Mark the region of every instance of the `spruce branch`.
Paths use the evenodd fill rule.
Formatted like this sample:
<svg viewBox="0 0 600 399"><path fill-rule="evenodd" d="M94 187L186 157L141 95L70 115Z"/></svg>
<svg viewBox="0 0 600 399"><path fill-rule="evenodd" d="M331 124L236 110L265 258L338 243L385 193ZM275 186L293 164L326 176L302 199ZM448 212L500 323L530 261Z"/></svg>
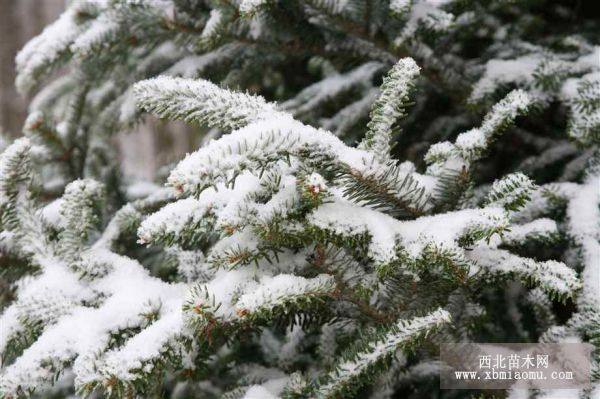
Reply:
<svg viewBox="0 0 600 399"><path fill-rule="evenodd" d="M409 320L400 320L387 328L364 337L342 355L342 361L334 366L334 370L327 375L318 384L315 389L316 396L320 398L327 398L353 394L357 389L371 381L384 370L398 349L407 349L416 344L417 340L428 335L437 328L450 322L450 316L447 311L439 309L423 317L419 317Z"/></svg>
<svg viewBox="0 0 600 399"><path fill-rule="evenodd" d="M65 218L65 229L59 234L60 246L60 251L68 257L75 257L80 252L82 247L86 244L92 231L99 225L100 221L99 210L102 204L104 188L101 184L93 180L77 180L67 185L60 210L61 215Z"/></svg>
<svg viewBox="0 0 600 399"><path fill-rule="evenodd" d="M33 100L23 134L11 147L2 134L0 162L0 397L84 395L111 398L179 396L271 398L439 396L437 384L425 383L443 367L424 336L452 320L453 326L434 337L435 343L477 340L501 341L518 336L543 342L598 342L598 256L600 249L598 174L598 48L590 33L596 25L588 15L563 7L543 11L515 2L482 6L476 2L347 0L101 1L70 1L63 15L17 55L18 89L29 93L49 81ZM179 163L162 167L154 182L140 182L119 164L131 151L118 152L112 138L137 126L144 112L201 126L199 148ZM539 110L510 132L507 143L493 141L533 107ZM414 93L415 108L403 122L402 148L393 146L400 118L404 117ZM573 20L579 21L580 36L567 31ZM477 127L478 110L490 109ZM592 383L600 379L594 358ZM420 72L419 92L411 93ZM157 187L168 173L166 188Z"/></svg>
<svg viewBox="0 0 600 399"><path fill-rule="evenodd" d="M3 229L12 230L16 227L16 202L23 185L27 183L31 176L30 158L29 154L31 147L30 139L22 138L14 142L0 154L0 225Z"/></svg>
<svg viewBox="0 0 600 399"><path fill-rule="evenodd" d="M521 173L515 173L505 176L503 179L495 181L489 194L486 201L489 206L502 206L508 211L517 211L524 206L525 203L531 199L530 193L538 187L528 178L528 177Z"/></svg>
<svg viewBox="0 0 600 399"><path fill-rule="evenodd" d="M239 6L239 9L241 16L246 18L251 17L257 14L260 10L265 8L270 5L271 0L242 0Z"/></svg>
<svg viewBox="0 0 600 399"><path fill-rule="evenodd" d="M576 274L571 268L560 262L552 261L538 262L532 259L519 257L505 250L495 249L485 249L475 249L467 255L472 259L477 259L477 264L482 267L484 272L491 276L500 275L517 276L527 282L532 282L539 285L544 291L558 299L563 301L572 296L581 289L582 285ZM501 263L497 263L499 259Z"/></svg>
<svg viewBox="0 0 600 399"><path fill-rule="evenodd" d="M261 98L249 94L233 93L219 88L215 85L206 81L199 81L164 76L136 83L133 88L139 107L162 118L177 120L183 120L189 123L199 123L228 130L238 129L250 123L263 119L275 117L279 114L275 106L266 102Z"/></svg>
<svg viewBox="0 0 600 399"><path fill-rule="evenodd" d="M404 116L404 110L408 104L410 92L415 80L419 73L420 69L412 58L403 58L395 64L384 79L381 89L381 93L379 97L373 105L370 116L371 120L367 126L368 130L360 146L361 147L372 151L380 156L385 157L390 153L392 137L392 125L399 119Z"/></svg>

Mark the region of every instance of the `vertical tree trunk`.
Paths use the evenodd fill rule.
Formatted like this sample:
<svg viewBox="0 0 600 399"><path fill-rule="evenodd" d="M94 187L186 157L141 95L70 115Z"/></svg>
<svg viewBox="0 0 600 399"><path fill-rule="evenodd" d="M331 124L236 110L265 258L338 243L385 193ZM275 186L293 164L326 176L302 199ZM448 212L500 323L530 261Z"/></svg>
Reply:
<svg viewBox="0 0 600 399"><path fill-rule="evenodd" d="M13 137L19 135L26 115L26 100L16 92L14 85L15 73L14 59L17 53L29 39L40 33L45 26L56 19L64 8L64 0L0 0L0 131Z"/></svg>

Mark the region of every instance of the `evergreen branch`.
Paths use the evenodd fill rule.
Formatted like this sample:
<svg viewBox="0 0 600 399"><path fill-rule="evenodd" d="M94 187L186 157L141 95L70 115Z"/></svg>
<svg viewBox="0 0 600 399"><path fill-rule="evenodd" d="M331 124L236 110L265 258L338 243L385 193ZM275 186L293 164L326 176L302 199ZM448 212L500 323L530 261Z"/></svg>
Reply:
<svg viewBox="0 0 600 399"><path fill-rule="evenodd" d="M340 182L344 191L344 196L359 204L368 206L400 219L408 219L417 217L425 213L429 206L430 196L422 182L421 176L404 167L391 162L385 163L373 162L372 167L368 167L359 169L345 163L340 162L330 153L310 145L300 150L300 154L316 167L321 168L334 175L336 180Z"/></svg>
<svg viewBox="0 0 600 399"><path fill-rule="evenodd" d="M442 325L450 322L449 312L439 309L423 317L419 317L409 320L399 320L390 327L363 338L352 348L346 351L342 356L342 361L334 366L334 370L321 379L315 388L315 395L319 398L333 398L342 395L353 395L357 389L371 381L385 369L387 365L398 349L408 349L415 344L421 337L426 336Z"/></svg>
<svg viewBox="0 0 600 399"><path fill-rule="evenodd" d="M502 100L495 105L485 117L480 127L459 134L454 144L446 141L432 145L425 156L425 160L429 165L426 174L437 177L435 204L439 210L451 209L463 200L466 191L470 186L471 165L482 158L494 139L498 135L514 122L518 115L529 110L532 104L532 99L524 91L516 90L511 92Z"/></svg>
<svg viewBox="0 0 600 399"><path fill-rule="evenodd" d="M21 93L29 93L39 84L42 79L54 70L68 61L71 56L70 47L71 44L81 32L83 28L83 24L78 24L76 18L77 14L75 10L71 8L62 14L58 20L49 26L38 36L32 40L17 54L16 59L17 72L16 85L18 89Z"/></svg>
<svg viewBox="0 0 600 399"><path fill-rule="evenodd" d="M409 173L403 172L398 166L389 165L386 169L377 171L370 175L365 176L358 171L352 171L345 175L340 176L347 183L344 188L346 196L355 202L366 205L398 218L414 218L423 214L428 204L429 198L424 187Z"/></svg>
<svg viewBox="0 0 600 399"><path fill-rule="evenodd" d="M340 250L336 250L332 248L325 249L318 244L315 249L315 253L311 261L312 266L328 274L333 275L336 286L336 292L334 295L337 299L349 302L356 306L359 311L367 317L379 323L385 323L390 321L390 316L380 311L369 304L368 290L361 285L364 281L358 282L358 284L353 284L344 278L344 265L352 261L349 259L345 259Z"/></svg>
<svg viewBox="0 0 600 399"><path fill-rule="evenodd" d="M14 142L0 154L0 227L4 230L10 231L15 229L17 224L16 209L16 202L23 185L29 182L31 175L30 157L29 154L31 147L30 139L22 138Z"/></svg>
<svg viewBox="0 0 600 399"><path fill-rule="evenodd" d="M531 192L535 190L537 187L528 177L521 173L517 172L506 176L501 179L494 182L486 201L488 206L501 206L508 211L519 211L531 198Z"/></svg>
<svg viewBox="0 0 600 399"><path fill-rule="evenodd" d="M472 191L473 184L471 180L471 174L468 168L464 167L459 170L455 170L449 168L440 173L437 177L437 181L432 201L436 211L448 211L461 205L464 201L468 199Z"/></svg>
<svg viewBox="0 0 600 399"><path fill-rule="evenodd" d="M62 140L55 128L41 111L35 111L28 116L24 124L23 131L25 136L38 145L42 145L51 150L58 157L62 156L64 157L66 149Z"/></svg>
<svg viewBox="0 0 600 399"><path fill-rule="evenodd" d="M408 104L410 91L419 72L419 68L412 58L403 58L395 64L384 79L381 89L381 93L379 97L372 106L372 110L370 116L371 120L367 126L368 130L363 140L359 147L370 150L382 157L386 157L390 154L392 138L392 125L399 119L405 115L404 110Z"/></svg>
<svg viewBox="0 0 600 399"><path fill-rule="evenodd" d="M146 218L141 224L138 230L139 242L142 244L162 244L166 246L171 246L177 243L185 248L200 248L214 235L213 231L215 223L214 218L210 214L210 209L194 198L187 198L169 204L157 212Z"/></svg>
<svg viewBox="0 0 600 399"><path fill-rule="evenodd" d="M195 81L186 79L163 76L139 82L134 85L134 91L139 107L146 111L151 112L162 118L185 121L189 123L197 123L228 130L238 129L250 123L263 119L277 117L279 114L274 105L267 103L260 97L253 96L249 94L233 93L219 88L213 84L206 81Z"/></svg>
<svg viewBox="0 0 600 399"><path fill-rule="evenodd" d="M70 183L66 188L61 205L60 212L65 219L65 229L59 234L60 250L67 257L76 257L86 243L92 230L96 228L100 222L100 216L98 212L103 200L104 187L99 183L93 180L77 180Z"/></svg>
<svg viewBox="0 0 600 399"><path fill-rule="evenodd" d="M252 292L243 294L235 304L235 312L241 318L253 324L258 320L264 319L270 320L273 316L292 313L293 308L295 313L299 310L308 310L321 300L334 293L335 285L332 276L322 274L312 278L305 278L292 275L281 274L271 278L267 277L262 279L259 286Z"/></svg>
<svg viewBox="0 0 600 399"><path fill-rule="evenodd" d="M240 16L247 18L251 17L255 15L260 11L266 8L271 4L271 0L242 0L239 6Z"/></svg>
<svg viewBox="0 0 600 399"><path fill-rule="evenodd" d="M492 277L499 275L516 276L521 278L527 282L532 282L539 285L543 290L561 300L565 300L570 297L573 297L577 291L581 289L582 285L576 274L571 268L560 262L552 261L538 262L532 259L522 257L512 254L506 250L477 248L469 253L468 257L474 260L483 270L487 274Z"/></svg>

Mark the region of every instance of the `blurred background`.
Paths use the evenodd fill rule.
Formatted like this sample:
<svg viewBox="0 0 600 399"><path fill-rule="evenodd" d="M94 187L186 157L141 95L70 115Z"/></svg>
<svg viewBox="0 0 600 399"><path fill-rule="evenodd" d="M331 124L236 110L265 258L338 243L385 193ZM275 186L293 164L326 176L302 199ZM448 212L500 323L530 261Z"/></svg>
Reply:
<svg viewBox="0 0 600 399"><path fill-rule="evenodd" d="M17 93L14 85L15 73L14 59L19 50L31 39L40 33L49 24L56 20L63 10L66 0L0 0L0 132L10 138L19 136L27 114L28 99ZM162 166L175 162L198 146L192 129L183 124L167 124L150 119L133 132L118 135L115 144L120 150L122 170L124 174L140 179L153 180Z"/></svg>
<svg viewBox="0 0 600 399"><path fill-rule="evenodd" d="M64 0L0 0L0 128L4 134L13 137L19 135L26 116L27 100L17 93L14 86L15 72L14 58L17 53L27 41L41 32L44 26L58 17L64 8Z"/></svg>

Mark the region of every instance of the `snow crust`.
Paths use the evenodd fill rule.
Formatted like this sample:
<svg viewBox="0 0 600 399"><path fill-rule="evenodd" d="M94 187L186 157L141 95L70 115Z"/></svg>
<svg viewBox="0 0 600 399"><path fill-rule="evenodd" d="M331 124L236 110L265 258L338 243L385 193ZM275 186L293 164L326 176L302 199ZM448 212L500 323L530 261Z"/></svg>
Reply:
<svg viewBox="0 0 600 399"><path fill-rule="evenodd" d="M355 236L366 233L370 238L369 248L370 256L379 263L386 263L397 259L400 249L406 249L411 256L417 257L426 245L431 243L449 248L458 248L457 240L472 228L499 227L508 223L504 212L501 208L478 209L469 209L431 216L426 216L409 221L399 221L382 213L341 200L325 204L314 211L308 216L308 221L317 227L331 231L342 236Z"/></svg>

